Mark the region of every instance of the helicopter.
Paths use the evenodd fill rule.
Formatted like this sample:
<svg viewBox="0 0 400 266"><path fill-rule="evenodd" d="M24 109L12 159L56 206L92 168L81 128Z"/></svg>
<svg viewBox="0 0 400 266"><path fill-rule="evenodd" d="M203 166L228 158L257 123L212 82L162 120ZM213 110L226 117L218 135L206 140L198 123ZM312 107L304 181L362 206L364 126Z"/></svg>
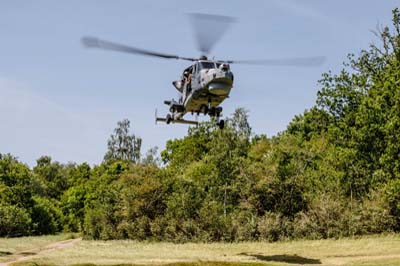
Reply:
<svg viewBox="0 0 400 266"><path fill-rule="evenodd" d="M223 109L220 105L223 101L229 97L231 90L233 86L234 76L230 68L230 64L249 64L279 66L317 66L322 64L325 59L325 56L320 56L278 59L256 60L221 60L209 59L207 56L215 44L220 38L226 30L236 19L226 16L194 13L189 15L193 24L197 41L197 48L201 53L201 57L184 57L172 54L162 53L129 46L92 37L83 37L81 41L86 48L95 48L120 52L169 59L184 60L192 62L190 66L184 69L180 79L172 82L172 84L176 89L180 95L178 99L165 100L164 102L169 108L169 113L164 117L157 117L157 110L156 113L156 122L164 122L167 124L176 123L183 124L198 125L198 120L187 120L183 117L188 113L199 115L204 114L215 120L216 124L220 129L224 128L225 122L221 117Z"/></svg>

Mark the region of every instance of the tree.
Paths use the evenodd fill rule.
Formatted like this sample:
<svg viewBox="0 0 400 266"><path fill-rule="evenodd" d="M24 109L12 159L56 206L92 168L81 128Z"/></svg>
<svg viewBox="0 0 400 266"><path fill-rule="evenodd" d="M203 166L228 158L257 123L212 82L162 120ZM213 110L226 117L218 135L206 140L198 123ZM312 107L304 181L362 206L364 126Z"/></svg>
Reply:
<svg viewBox="0 0 400 266"><path fill-rule="evenodd" d="M41 156L37 161L37 165L33 169L34 173L39 180L42 184L44 190L41 194L46 197L53 198L59 200L64 192L64 191L68 189L68 183L67 172L64 165L63 165L58 162L52 162L51 156Z"/></svg>
<svg viewBox="0 0 400 266"><path fill-rule="evenodd" d="M129 132L130 126L130 122L127 118L123 120L118 122L118 127L114 129L114 134L111 135L108 141L108 150L104 157L104 162L111 162L119 160L126 161L135 162L133 163L139 162L140 156L140 152L142 140L141 138L134 135L134 134L130 135Z"/></svg>
<svg viewBox="0 0 400 266"><path fill-rule="evenodd" d="M27 208L27 209L31 208L34 204L32 197L33 192L34 188L33 176L29 168L25 165L19 162L16 158L9 154L4 155L0 154L0 205L14 205L18 207Z"/></svg>
<svg viewBox="0 0 400 266"><path fill-rule="evenodd" d="M142 164L145 165L152 165L156 166L160 164L160 159L157 155L158 151L158 147L156 146L151 148L146 152L146 153L144 158L141 161Z"/></svg>

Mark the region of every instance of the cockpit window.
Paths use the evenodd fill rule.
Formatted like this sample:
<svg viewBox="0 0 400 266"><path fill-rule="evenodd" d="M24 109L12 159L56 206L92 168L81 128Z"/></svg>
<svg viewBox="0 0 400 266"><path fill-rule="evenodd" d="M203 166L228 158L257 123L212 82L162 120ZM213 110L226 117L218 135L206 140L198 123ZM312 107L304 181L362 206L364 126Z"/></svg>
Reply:
<svg viewBox="0 0 400 266"><path fill-rule="evenodd" d="M203 69L207 69L216 68L216 67L214 62L199 62L198 67L199 65L199 67L198 71Z"/></svg>

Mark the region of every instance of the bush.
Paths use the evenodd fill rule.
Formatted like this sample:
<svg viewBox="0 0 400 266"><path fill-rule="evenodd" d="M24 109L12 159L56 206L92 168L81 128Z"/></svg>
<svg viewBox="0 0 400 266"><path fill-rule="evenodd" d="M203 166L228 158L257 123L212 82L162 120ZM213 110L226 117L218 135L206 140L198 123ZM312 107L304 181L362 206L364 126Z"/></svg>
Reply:
<svg viewBox="0 0 400 266"><path fill-rule="evenodd" d="M348 211L343 205L341 201L328 195L325 195L312 204L308 210L300 213L295 217L294 224L294 237L298 238L319 239L324 239L332 237L338 237L348 235L349 231L348 227L349 225L349 216Z"/></svg>
<svg viewBox="0 0 400 266"><path fill-rule="evenodd" d="M110 206L97 206L97 207L90 209L85 212L84 229L83 233L86 238L93 239L109 240L118 238L118 232L117 228L118 222L117 222L113 212L110 212Z"/></svg>
<svg viewBox="0 0 400 266"><path fill-rule="evenodd" d="M257 228L258 224L258 217L253 213L249 211L243 210L242 211L238 211L235 213L231 215L232 223L232 240L239 241L250 241L258 239L259 235Z"/></svg>
<svg viewBox="0 0 400 266"><path fill-rule="evenodd" d="M150 219L146 216L142 216L142 217L137 218L134 222L128 223L127 230L127 234L129 238L129 239L142 240L148 239L151 235Z"/></svg>
<svg viewBox="0 0 400 266"><path fill-rule="evenodd" d="M31 233L31 219L29 213L25 209L14 206L6 205L0 206L0 237L16 237L28 235Z"/></svg>
<svg viewBox="0 0 400 266"><path fill-rule="evenodd" d="M165 235L167 224L167 220L163 217L157 217L151 222L150 227L150 229L152 237L154 240L161 241L165 239Z"/></svg>
<svg viewBox="0 0 400 266"><path fill-rule="evenodd" d="M232 239L231 229L232 227L230 218L224 214L224 209L223 205L216 201L206 201L198 212L198 224L201 231L200 239L207 242L212 241L231 241Z"/></svg>
<svg viewBox="0 0 400 266"><path fill-rule="evenodd" d="M82 231L83 224L84 220L84 205L86 197L86 191L84 185L78 185L71 188L64 192L63 196L61 197L61 201L60 205L63 212L64 217L63 218L63 222L64 230L72 232L77 232Z"/></svg>
<svg viewBox="0 0 400 266"><path fill-rule="evenodd" d="M262 240L272 241L276 241L290 238L292 236L293 226L291 221L287 218L278 213L274 213L268 212L262 217L260 219L258 223L258 229L260 236Z"/></svg>
<svg viewBox="0 0 400 266"><path fill-rule="evenodd" d="M389 213L394 217L395 221L395 230L400 231L400 179L396 179L389 182L386 186L385 191L386 189L386 194L385 198L388 203L389 207Z"/></svg>
<svg viewBox="0 0 400 266"><path fill-rule="evenodd" d="M199 224L193 219L185 219L187 220L174 221L175 223L175 228L176 232L175 237L177 239L170 239L175 242L179 242L183 243L184 242L196 241L204 239L204 240L208 240L207 237L203 237L206 235L208 236L207 232L201 230Z"/></svg>
<svg viewBox="0 0 400 266"><path fill-rule="evenodd" d="M89 209L85 214L84 226L83 228L84 236L89 239L99 239L101 238L102 230L103 230L102 225L102 215L99 210L93 209Z"/></svg>
<svg viewBox="0 0 400 266"><path fill-rule="evenodd" d="M371 199L366 199L360 207L360 215L357 217L360 217L358 234L376 234L386 232L394 231L396 228L396 217L391 214L391 210L389 204L383 194L383 191L380 190L371 192Z"/></svg>
<svg viewBox="0 0 400 266"><path fill-rule="evenodd" d="M61 210L57 208L55 200L50 200L46 198L38 197L34 197L35 204L33 208L32 207L32 212L31 216L34 227L34 234L53 234L62 230L61 222L62 215Z"/></svg>

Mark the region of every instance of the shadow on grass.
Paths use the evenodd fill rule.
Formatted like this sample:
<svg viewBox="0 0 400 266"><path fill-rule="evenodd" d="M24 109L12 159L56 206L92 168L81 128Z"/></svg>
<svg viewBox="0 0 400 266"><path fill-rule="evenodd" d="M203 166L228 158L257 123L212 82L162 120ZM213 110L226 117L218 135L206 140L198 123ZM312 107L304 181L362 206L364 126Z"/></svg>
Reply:
<svg viewBox="0 0 400 266"><path fill-rule="evenodd" d="M321 264L321 261L318 259L307 258L296 255L289 255L285 254L281 255L271 255L269 256L258 254L241 253L238 255L243 255L252 257L257 259L258 260L266 262L281 262L293 264Z"/></svg>
<svg viewBox="0 0 400 266"><path fill-rule="evenodd" d="M21 252L17 254L21 255L26 256L36 255L38 253L34 252Z"/></svg>
<svg viewBox="0 0 400 266"><path fill-rule="evenodd" d="M0 256L6 256L11 255L14 253L7 251L0 251Z"/></svg>

